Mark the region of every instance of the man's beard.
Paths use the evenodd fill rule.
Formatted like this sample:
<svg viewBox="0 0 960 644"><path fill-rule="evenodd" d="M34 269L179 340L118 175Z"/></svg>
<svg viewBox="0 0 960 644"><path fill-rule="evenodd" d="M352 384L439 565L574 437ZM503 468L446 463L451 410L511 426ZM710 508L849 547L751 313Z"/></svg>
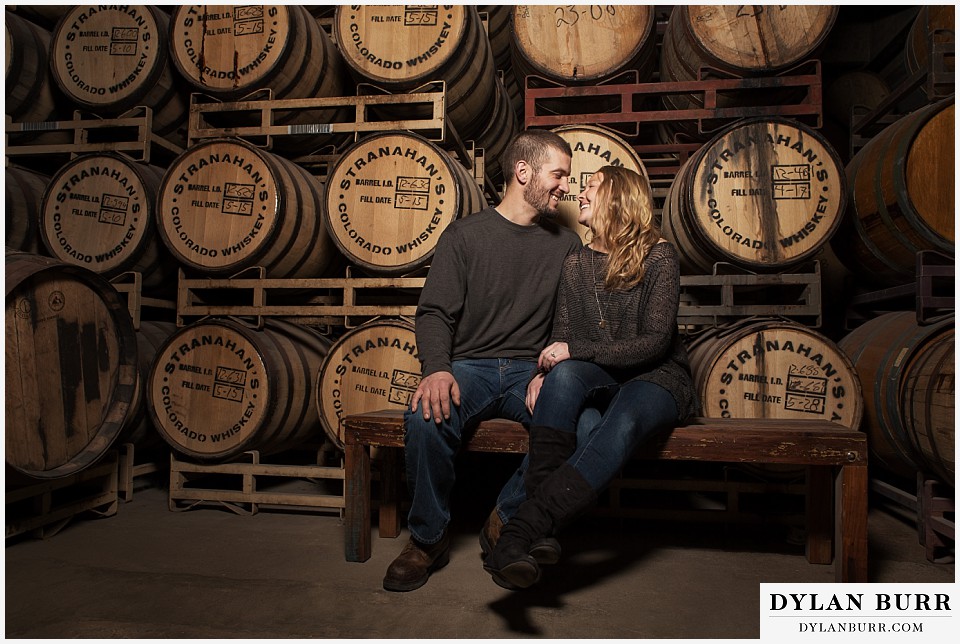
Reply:
<svg viewBox="0 0 960 644"><path fill-rule="evenodd" d="M534 208L540 214L550 217L554 217L560 213L556 207L551 206L551 194L539 178L535 178L533 181L525 186L523 195L526 202Z"/></svg>

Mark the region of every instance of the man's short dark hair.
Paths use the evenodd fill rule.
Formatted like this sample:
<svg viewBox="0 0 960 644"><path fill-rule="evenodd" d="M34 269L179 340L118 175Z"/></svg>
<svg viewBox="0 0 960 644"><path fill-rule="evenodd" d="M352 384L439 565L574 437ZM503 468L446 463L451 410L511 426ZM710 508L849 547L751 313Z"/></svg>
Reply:
<svg viewBox="0 0 960 644"><path fill-rule="evenodd" d="M514 178L514 173L517 162L524 159L532 168L535 175L546 161L550 148L557 149L572 158L572 150L568 142L553 131L538 129L529 129L521 132L512 140L503 154L502 164L508 185Z"/></svg>

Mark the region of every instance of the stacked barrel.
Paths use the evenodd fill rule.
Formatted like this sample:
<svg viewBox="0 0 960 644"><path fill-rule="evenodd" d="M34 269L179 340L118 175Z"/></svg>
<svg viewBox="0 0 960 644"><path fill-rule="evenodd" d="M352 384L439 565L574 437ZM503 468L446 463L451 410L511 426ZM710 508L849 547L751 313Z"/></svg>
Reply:
<svg viewBox="0 0 960 644"><path fill-rule="evenodd" d="M857 61L837 52L855 25L842 8L825 6L461 5L343 5L322 10L295 5L65 6L54 11L22 5L7 13L7 116L37 142L51 139L51 120L141 118L162 152L138 159L106 141L97 152L8 158L6 240L21 253L8 256L8 454L23 460L14 467L37 476L63 471L65 458L41 464L34 455L51 453L52 433L94 436L97 417L109 430L91 440L97 447L147 432L186 458L205 462L231 459L245 451L275 452L319 440L342 446L341 418L350 413L406 405L420 378L412 321L384 313L359 325L238 317L174 321L170 315L144 320L132 332L120 318L108 282L135 273L145 296L174 301L179 276L217 280L253 275L272 284L287 280L423 277L445 226L498 200L506 178L499 159L512 136L524 126L553 128L573 149L571 192L560 205L562 220L588 241L587 230L577 224L577 193L603 164L623 165L651 178L664 236L679 249L684 277L736 274L741 282L812 271L825 279L819 323L733 311L712 325L684 324L705 416L823 418L871 432L881 466L902 477L918 470L944 479L951 475L952 318L931 325L869 320L858 330L844 303L855 295L913 283L920 253L953 256L953 99L929 84L899 101L889 100L905 80L939 64L952 32L952 10L897 8L914 26L882 47L886 60ZM442 92L443 135L405 127L420 115L396 96ZM865 108L897 106L867 138L852 133ZM684 306L706 306L712 294L685 290ZM285 296L294 304L310 303L312 294L291 286ZM613 87L642 88L631 96L594 91ZM123 399L112 404L105 391L121 384ZM70 386L37 387L42 375ZM11 427L24 430L11 452ZM108 319L109 335L89 335ZM796 104L823 109L794 114ZM98 407L87 393L104 393ZM83 305L64 304L65 293Z"/></svg>
<svg viewBox="0 0 960 644"><path fill-rule="evenodd" d="M143 296L169 302L176 298L177 278L228 278L254 268L267 280L326 278L348 273L389 277L424 273L441 231L452 221L483 208L500 175L499 156L519 126L511 98L497 69L484 21L474 7L341 7L334 11L312 11L293 5L147 7L90 5L45 12L24 8L8 15L7 114L26 131L46 132L52 119L141 117L151 136L164 140L159 153L138 159L106 140L97 153L16 157L25 163L7 168L7 238L18 250L54 258L48 261L68 275L81 274L99 287L134 274ZM396 318L363 328L386 351L371 365L375 351L339 353L357 340L355 330L294 324L280 320L202 320L178 329L163 314L117 331L137 359L123 419L97 447L133 437L146 442L159 435L179 456L198 461L226 460L252 448L267 453L324 440L340 445L338 419L345 412L406 402L419 377L411 322ZM440 91L445 127L438 138L403 128L362 135L350 129L357 108L345 98ZM210 116L218 137L197 137L188 120L190 104L244 104L258 99L280 107L262 127L285 127L284 135L238 138L233 129L250 125L250 118L229 113ZM65 358L34 366L24 376L8 359L8 376L36 399L25 405L37 414L61 414L68 434L74 405L46 404L51 388L36 388L28 373L49 371L54 378ZM398 124L413 116L388 100L360 107ZM8 292L8 314L37 310L28 294L16 299ZM16 417L30 436L48 422L21 413ZM59 345L108 353L97 344L73 341L60 333ZM324 170L305 160L318 154L329 163ZM29 355L52 361L58 354L39 350ZM332 99L331 105L296 105L317 99ZM293 303L310 296L292 288ZM386 372L394 385L377 381Z"/></svg>
<svg viewBox="0 0 960 644"><path fill-rule="evenodd" d="M70 153L87 140L57 126L77 120L111 119L136 114L142 137L157 136L181 145L184 139L188 98L169 66L167 14L148 6L17 7L17 13L6 11L7 57L8 120L21 128L17 139L10 138L7 146L30 145L53 147L34 156L8 153L6 192L7 293L6 434L8 472L16 472L16 482L30 486L30 480L65 479L81 474L122 441L150 442L157 433L144 427L145 404L142 375L151 358L141 338L167 334L172 325L148 320L135 324L128 301L109 280L136 273L146 295L173 295L177 269L156 236L156 191L165 168L120 153L107 141L95 152Z"/></svg>
<svg viewBox="0 0 960 644"><path fill-rule="evenodd" d="M895 61L898 73L889 80L890 91L881 104L853 110L851 129L860 136L853 138L847 167L849 207L841 229L832 241L833 250L850 272L851 289L860 304L838 343L854 364L864 389L864 430L869 437L877 475L907 491L921 490L929 481L953 490L955 473L954 299L934 300L934 295L953 290L953 270L948 284L935 277L937 264L954 264L955 204L954 154L955 124L953 89L954 7L924 7L911 14L905 46ZM908 293L906 300L890 296L895 292Z"/></svg>
<svg viewBox="0 0 960 644"><path fill-rule="evenodd" d="M901 474L911 469L951 480L952 440L951 364L952 320L938 323L926 334L920 328L890 333L904 341L888 351L909 356L914 371L889 376L910 385L884 387L884 395L872 391L876 376L853 345L888 342L891 325L878 320L876 332L845 340L855 322L844 304L857 292L903 284L917 276L917 252L930 249L953 257L953 118L952 97L934 97L873 138L859 154L851 154L853 115L882 105L903 79L930 62L927 54L952 37L952 9L924 8L907 16L916 20L903 50L881 75L864 65L846 62L821 71L822 60L842 58L831 35L839 21L841 39L852 27L834 6L751 7L702 5L677 7L660 19L661 44L655 79L667 89L623 107L616 92L588 94L581 87L597 86L626 71L642 83L651 79L648 66L635 60L598 79L590 67L617 48L595 46L601 39L579 39L588 27L596 28L606 16L596 7L516 7L514 69L525 75L525 89L550 88L552 92L527 92L527 123L563 123L555 129L575 145L571 186L579 186L603 162L637 168L650 175L662 214L663 235L676 245L686 277L737 272L748 285L751 273L769 277L807 271L815 260L824 298L815 329L789 318L735 319L749 314L749 305L709 328L687 325L689 347L705 416L823 418L875 434L873 427L895 414L902 419L878 432L897 439L877 439L880 468ZM830 88L818 119L791 117L790 106L800 100L795 78L814 73ZM605 113L631 110L641 112L665 109L659 123L642 121L633 131ZM677 146L678 170L672 174L656 171L670 145ZM621 28L617 45L646 30L644 21L635 19L630 28ZM684 304L711 304L712 293L684 291ZM572 197L564 204L566 219L575 230L576 206ZM890 465L890 443L905 453L899 466ZM757 115L777 100L784 103L782 114ZM726 92L723 80L746 79L739 90ZM836 117L843 127L820 129L825 116ZM534 24L549 32L524 42ZM898 414L874 411L884 398ZM682 111L700 111L699 118L677 118ZM590 156L599 156L592 167L578 167ZM762 94L752 88L776 78ZM936 338L936 347L925 348L927 335ZM596 127L599 118L618 130ZM756 286L760 304L765 292Z"/></svg>

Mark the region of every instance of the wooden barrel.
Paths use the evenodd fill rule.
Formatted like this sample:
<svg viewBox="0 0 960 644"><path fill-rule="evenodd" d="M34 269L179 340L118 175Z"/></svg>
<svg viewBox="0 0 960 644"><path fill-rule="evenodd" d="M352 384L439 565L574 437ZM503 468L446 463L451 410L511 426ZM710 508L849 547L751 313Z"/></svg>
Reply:
<svg viewBox="0 0 960 644"><path fill-rule="evenodd" d="M913 74L923 69L928 69L932 47L936 43L955 43L955 6L951 4L944 5L926 5L920 7L918 14L909 31L904 51L905 66L909 74ZM952 71L954 67L954 57L952 54L944 57L944 66L947 71Z"/></svg>
<svg viewBox="0 0 960 644"><path fill-rule="evenodd" d="M666 82L685 82L700 79L700 67L708 67L719 71L726 76L768 76L797 64L814 54L822 45L836 20L838 8L834 6L802 5L677 5L672 10L663 38L660 62L660 80ZM718 107L744 106L775 103L769 92L725 92L717 96ZM666 108L676 110L698 109L703 107L701 94L667 94L662 98ZM694 140L703 140L704 136L688 123L678 122L669 127Z"/></svg>
<svg viewBox="0 0 960 644"><path fill-rule="evenodd" d="M259 89L271 89L273 99L291 99L345 96L353 94L343 58L329 37L305 8L298 5L181 5L176 8L171 19L171 53L175 66L186 80L203 93L230 100L237 100ZM281 111L274 115L274 125L304 126L302 135L276 137L273 145L286 151L304 151L341 140L326 133L324 125L343 120L344 111L335 109Z"/></svg>
<svg viewBox="0 0 960 644"><path fill-rule="evenodd" d="M856 105L867 111L873 110L885 100L891 92L889 85L881 75L873 72L859 70L844 73L840 75L823 88L823 106L825 113L848 130L853 123L853 110ZM850 132L845 132L848 137Z"/></svg>
<svg viewBox="0 0 960 644"><path fill-rule="evenodd" d="M858 152L847 166L851 209L845 220L843 229L834 238L833 245L838 255L853 272L872 282L894 284L914 280L917 251L934 250L953 255L955 230L954 123L954 99L951 97L902 117L873 138Z"/></svg>
<svg viewBox="0 0 960 644"><path fill-rule="evenodd" d="M10 248L37 255L41 250L39 227L42 199L50 177L28 169L15 166L6 166L5 171L5 211L6 215L5 232L5 245Z"/></svg>
<svg viewBox="0 0 960 644"><path fill-rule="evenodd" d="M512 23L512 7L508 5L478 5L477 9L483 18L483 14L487 14L487 24L486 31L490 45L496 69L506 71L512 67L511 57L512 37L513 30Z"/></svg>
<svg viewBox="0 0 960 644"><path fill-rule="evenodd" d="M238 98L262 88L270 88L277 99L316 97L335 95L342 88L336 85L343 77L337 72L340 59L327 36L304 7L295 5L182 5L175 9L171 22L171 52L176 67L189 82L200 90L211 95Z"/></svg>
<svg viewBox="0 0 960 644"><path fill-rule="evenodd" d="M688 345L691 367L703 407L703 415L708 417L802 419L828 420L855 429L859 428L863 413L863 401L857 373L848 357L828 338L800 324L779 320L746 321L726 328L710 329Z"/></svg>
<svg viewBox="0 0 960 644"><path fill-rule="evenodd" d="M64 165L51 179L44 193L40 215L40 229L43 245L51 255L63 261L79 265L111 278L129 270L142 273L143 286L151 289L172 284L170 280L175 279L177 266L158 238L156 231L156 201L163 170L154 166L138 163L119 153L98 153L80 156Z"/></svg>
<svg viewBox="0 0 960 644"><path fill-rule="evenodd" d="M525 123L525 99L521 85L514 70L512 68L503 72L503 82L508 95L514 112L520 124Z"/></svg>
<svg viewBox="0 0 960 644"><path fill-rule="evenodd" d="M117 442L134 444L137 450L152 450L167 444L160 437L151 420L147 404L147 386L154 361L160 350L177 331L176 325L171 322L142 320L136 332L137 347L138 351L136 393Z"/></svg>
<svg viewBox="0 0 960 644"><path fill-rule="evenodd" d="M647 172L641 160L633 147L613 131L603 127L587 125L573 125L556 127L553 131L570 144L573 154L569 179L570 191L561 201L559 208L559 221L579 234L585 244L588 240L588 228L578 223L579 209L578 195L583 190L591 176L600 168L607 165L620 166L634 171L643 176L647 176Z"/></svg>
<svg viewBox="0 0 960 644"><path fill-rule="evenodd" d="M6 250L6 377L5 452L7 465L20 474L39 479L59 478L71 475L95 463L116 440L135 395L137 354L133 325L124 300L109 283L92 271L57 260Z"/></svg>
<svg viewBox="0 0 960 644"><path fill-rule="evenodd" d="M6 43L5 64L5 112L15 122L46 121L52 119L56 111L56 101L49 69L48 56L50 45L50 32L10 12L5 10Z"/></svg>
<svg viewBox="0 0 960 644"><path fill-rule="evenodd" d="M510 96L503 81L497 76L496 81L496 96L494 106L487 124L480 134L476 138L476 146L484 150L484 173L496 186L504 182L503 170L501 162L502 156L507 147L519 130L519 125L516 113L513 108Z"/></svg>
<svg viewBox="0 0 960 644"><path fill-rule="evenodd" d="M58 86L71 101L83 109L100 114L119 114L136 106L146 106L152 108L152 131L181 147L185 142L188 96L170 64L168 49L169 17L155 7L146 5L83 5L71 7L60 19L53 33L50 51L53 77Z"/></svg>
<svg viewBox="0 0 960 644"><path fill-rule="evenodd" d="M721 70L738 73L752 73L782 70L809 57L820 48L832 28L838 13L837 6L815 5L765 5L751 6L729 5L677 5L671 13L664 39L678 56L662 62L662 66L688 79L695 79L700 66L709 65Z"/></svg>
<svg viewBox="0 0 960 644"><path fill-rule="evenodd" d="M944 320L928 326L918 326L914 312L895 312L881 315L856 328L839 342L840 348L850 357L862 381L865 400L865 430L868 434L872 461L886 471L914 481L919 470L935 475L944 483L954 486L954 319Z"/></svg>
<svg viewBox="0 0 960 644"><path fill-rule="evenodd" d="M445 106L448 117L462 139L473 139L487 124L496 92L494 62L489 43L475 5L353 5L338 7L334 21L334 33L347 64L358 81L368 82L395 93L409 91L429 82L441 80L445 82Z"/></svg>
<svg viewBox="0 0 960 644"><path fill-rule="evenodd" d="M485 207L485 200L476 182L458 161L432 143L415 133L398 131L380 133L364 139L346 149L328 175L325 197L325 221L328 232L345 257L367 271L379 274L401 274L426 266L433 254L439 236L449 223Z"/></svg>
<svg viewBox="0 0 960 644"><path fill-rule="evenodd" d="M154 423L163 439L177 452L198 460L225 460L249 450L257 450L264 454L274 453L323 437L316 405L316 373L329 347L329 341L311 328L271 319L260 332L231 319L207 319L180 329L160 350L151 370L148 386L148 406Z"/></svg>
<svg viewBox="0 0 960 644"><path fill-rule="evenodd" d="M18 4L11 7L16 14L34 23L42 26L47 29L52 29L63 14L71 8L67 5L41 4Z"/></svg>
<svg viewBox="0 0 960 644"><path fill-rule="evenodd" d="M159 193L159 228L162 241L182 264L200 271L219 274L232 273L253 266L265 267L268 277L281 278L321 277L336 255L322 224L322 184L304 169L283 158L236 139L211 139L190 148L174 160L164 176Z"/></svg>
<svg viewBox="0 0 960 644"><path fill-rule="evenodd" d="M710 273L715 262L729 262L752 270L777 271L811 258L832 236L839 224L846 202L846 184L842 165L833 149L821 134L797 122L776 118L756 118L739 121L721 131L686 162L675 178L663 208L663 234L677 246L684 270L693 273Z"/></svg>
<svg viewBox="0 0 960 644"><path fill-rule="evenodd" d="M564 85L598 83L609 79L626 70L639 70L639 81L647 81L654 71L656 58L655 13L653 5L547 5L534 4L515 6L513 10L513 65L519 79L529 75L537 75Z"/></svg>
<svg viewBox="0 0 960 644"><path fill-rule="evenodd" d="M413 394L420 382L420 366L413 323L403 320L381 320L369 322L346 333L331 347L319 371L317 400L322 424L331 442L339 448L343 448L343 418L352 414L391 408L400 409L408 408Z"/></svg>
<svg viewBox="0 0 960 644"><path fill-rule="evenodd" d="M923 345L908 366L904 382L903 399L904 421L908 428L908 435L913 438L921 460L938 479L953 485L955 474L955 329L952 323L949 329L944 328L940 334Z"/></svg>

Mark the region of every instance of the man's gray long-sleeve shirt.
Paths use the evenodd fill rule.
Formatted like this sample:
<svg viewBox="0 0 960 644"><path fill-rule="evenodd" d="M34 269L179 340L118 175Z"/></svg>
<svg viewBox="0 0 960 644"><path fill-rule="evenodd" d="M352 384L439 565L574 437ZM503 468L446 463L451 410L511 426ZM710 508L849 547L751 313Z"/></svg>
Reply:
<svg viewBox="0 0 960 644"><path fill-rule="evenodd" d="M580 238L572 231L551 221L541 221L538 225L522 226L505 219L492 207L449 224L439 239L426 282L421 294L416 316L416 335L423 377L439 371L450 371L454 360L486 358L536 359L549 337L560 272L565 256L581 246Z"/></svg>

